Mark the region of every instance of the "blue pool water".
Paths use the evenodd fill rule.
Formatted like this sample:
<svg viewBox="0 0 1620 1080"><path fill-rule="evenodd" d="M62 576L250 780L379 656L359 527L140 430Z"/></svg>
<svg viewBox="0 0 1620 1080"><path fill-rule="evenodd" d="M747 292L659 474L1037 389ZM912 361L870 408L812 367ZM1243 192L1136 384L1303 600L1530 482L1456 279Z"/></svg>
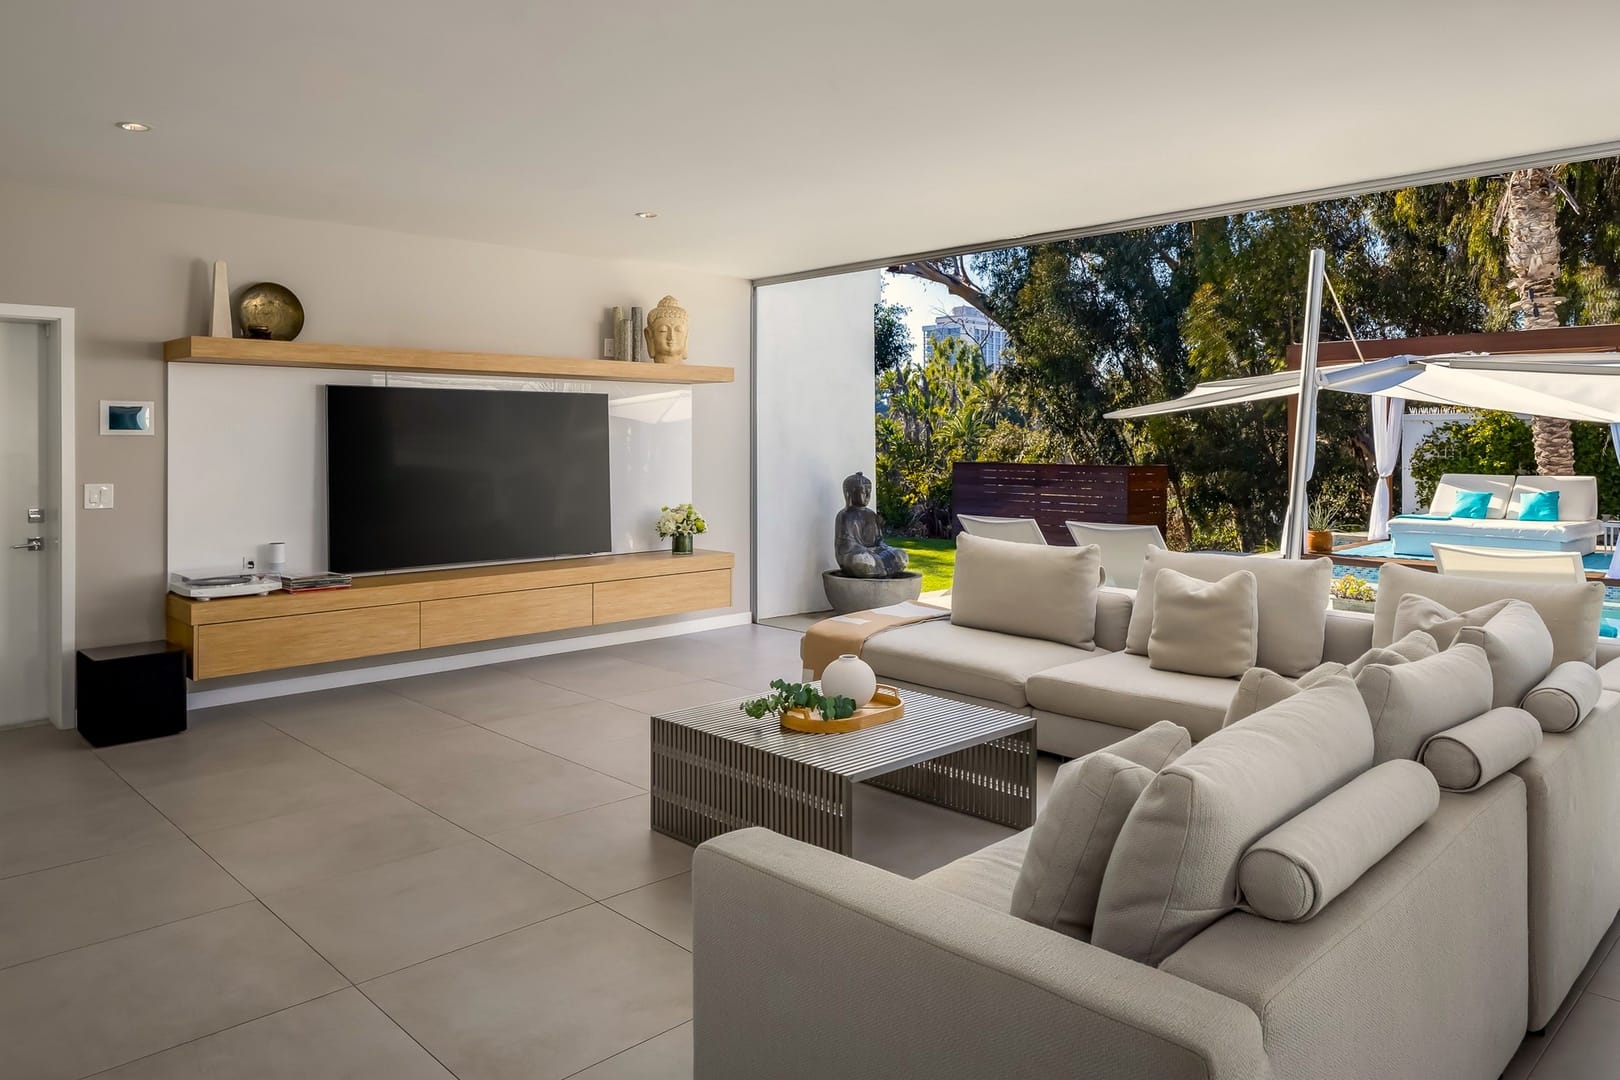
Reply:
<svg viewBox="0 0 1620 1080"><path fill-rule="evenodd" d="M1611 586L1606 589L1603 620L1600 629L1601 637L1620 637L1620 588ZM1378 567L1347 566L1335 562L1332 573L1335 579L1351 576L1361 578L1376 585L1379 575ZM1364 544L1351 548L1339 549L1340 553L1379 558L1381 554L1373 549L1390 546L1387 541L1382 544ZM1613 558L1613 553L1600 553L1587 556L1583 560L1589 570L1607 570ZM1384 551L1383 557L1387 557L1389 553Z"/></svg>

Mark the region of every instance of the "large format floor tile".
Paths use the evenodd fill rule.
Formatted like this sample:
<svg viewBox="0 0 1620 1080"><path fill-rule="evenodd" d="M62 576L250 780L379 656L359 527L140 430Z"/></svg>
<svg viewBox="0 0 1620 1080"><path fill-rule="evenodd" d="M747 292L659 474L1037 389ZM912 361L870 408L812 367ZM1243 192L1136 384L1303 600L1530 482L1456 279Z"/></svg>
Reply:
<svg viewBox="0 0 1620 1080"><path fill-rule="evenodd" d="M613 695L610 700L624 707L652 715L691 708L716 702L745 697L750 692L741 687L709 680L700 680L682 683L657 690Z"/></svg>
<svg viewBox="0 0 1620 1080"><path fill-rule="evenodd" d="M59 867L0 880L0 968L248 901L253 897L189 839L179 838Z"/></svg>
<svg viewBox="0 0 1620 1080"><path fill-rule="evenodd" d="M691 1080L693 1073L693 1043L692 1026L690 1022L620 1053L576 1075L575 1080Z"/></svg>
<svg viewBox="0 0 1620 1080"><path fill-rule="evenodd" d="M180 833L141 796L128 788L76 801L42 803L7 812L0 833L0 878L50 868L180 837Z"/></svg>
<svg viewBox="0 0 1620 1080"><path fill-rule="evenodd" d="M319 1077L347 1080L453 1080L451 1074L357 990L351 987L100 1074L99 1080L312 1080Z"/></svg>
<svg viewBox="0 0 1620 1080"><path fill-rule="evenodd" d="M515 662L504 666L505 670L594 698L606 699L622 694L661 689L692 679L692 675L597 652L580 652Z"/></svg>
<svg viewBox="0 0 1620 1080"><path fill-rule="evenodd" d="M1620 1075L1620 1002L1600 995L1587 993L1581 996L1557 1034L1549 1042L1530 1074L1531 1080L1599 1080Z"/></svg>
<svg viewBox="0 0 1620 1080"><path fill-rule="evenodd" d="M270 1013L342 988L343 978L258 903L247 903L20 965L0 971L0 1045L7 1074L37 1080L80 1077Z"/></svg>
<svg viewBox="0 0 1620 1080"><path fill-rule="evenodd" d="M559 1080L687 1021L691 1015L691 960L685 951L603 907L592 905L363 984L364 992L462 1080Z"/></svg>
<svg viewBox="0 0 1620 1080"><path fill-rule="evenodd" d="M191 834L351 801L382 789L376 783L308 748L301 748L301 756L284 762L203 774L142 789L142 795L180 827Z"/></svg>
<svg viewBox="0 0 1620 1080"><path fill-rule="evenodd" d="M249 889L260 895L296 887L386 861L468 841L468 834L453 824L395 794L380 789L357 800L194 834L196 842Z"/></svg>
<svg viewBox="0 0 1620 1080"><path fill-rule="evenodd" d="M188 718L188 730L177 735L109 747L96 751L101 761L136 788L143 791L165 784L239 769L316 760L317 754L236 705L197 712Z"/></svg>
<svg viewBox="0 0 1620 1080"><path fill-rule="evenodd" d="M349 687L252 703L265 721L300 742L325 752L379 740L399 740L467 727L466 721L375 686Z"/></svg>
<svg viewBox="0 0 1620 1080"><path fill-rule="evenodd" d="M83 741L73 732L59 732L43 724L5 733L0 739L0 815L65 802L80 803L128 791L128 784L92 754L85 752Z"/></svg>
<svg viewBox="0 0 1620 1080"><path fill-rule="evenodd" d="M601 900L691 870L692 847L652 831L649 826L650 798L644 795L491 835L490 840L539 869L590 896Z"/></svg>
<svg viewBox="0 0 1620 1080"><path fill-rule="evenodd" d="M393 740L371 740L328 750L330 756L397 792L446 784L462 777L480 775L498 768L539 760L544 756L532 747L474 725L463 725L457 729Z"/></svg>
<svg viewBox="0 0 1620 1080"><path fill-rule="evenodd" d="M688 950L692 949L693 932L691 874L687 873L659 881L605 900L605 905L630 919Z"/></svg>
<svg viewBox="0 0 1620 1080"><path fill-rule="evenodd" d="M394 692L470 722L477 723L504 719L582 702L585 696L568 688L529 678L501 667L480 667L417 677L387 684Z"/></svg>
<svg viewBox="0 0 1620 1080"><path fill-rule="evenodd" d="M644 734L649 731L649 718L647 714L603 701L591 700L584 703L484 724L488 729L542 750L557 753L586 744Z"/></svg>
<svg viewBox="0 0 1620 1080"><path fill-rule="evenodd" d="M588 904L590 899L487 843L477 840L365 868L289 891L265 895L264 903L352 981L363 981Z"/></svg>
<svg viewBox="0 0 1620 1080"><path fill-rule="evenodd" d="M635 786L539 751L529 751L536 757L530 761L455 778L443 783L427 782L400 790L412 800L468 830L484 836L526 824L633 797L640 792Z"/></svg>

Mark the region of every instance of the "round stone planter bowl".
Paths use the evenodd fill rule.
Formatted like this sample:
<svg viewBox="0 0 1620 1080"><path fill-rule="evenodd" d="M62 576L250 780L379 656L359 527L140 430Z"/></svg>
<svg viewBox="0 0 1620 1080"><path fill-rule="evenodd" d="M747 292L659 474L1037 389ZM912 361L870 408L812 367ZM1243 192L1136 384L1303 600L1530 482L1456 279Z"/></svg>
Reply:
<svg viewBox="0 0 1620 1080"><path fill-rule="evenodd" d="M920 571L906 571L901 576L892 578L862 578L849 576L838 570L830 570L823 573L824 588L828 601L835 612L842 613L865 610L918 599L921 593L922 575Z"/></svg>

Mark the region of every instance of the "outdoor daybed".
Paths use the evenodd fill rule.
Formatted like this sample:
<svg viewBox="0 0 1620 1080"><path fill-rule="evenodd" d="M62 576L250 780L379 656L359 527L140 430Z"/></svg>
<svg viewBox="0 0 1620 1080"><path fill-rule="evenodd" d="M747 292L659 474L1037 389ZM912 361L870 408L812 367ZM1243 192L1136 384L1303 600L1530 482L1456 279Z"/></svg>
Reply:
<svg viewBox="0 0 1620 1080"><path fill-rule="evenodd" d="M1583 555L1592 553L1603 530L1598 518L1597 487L1595 477L1513 476L1445 474L1435 489L1428 515L1400 515L1388 523L1395 556L1431 557L1433 542L1543 551L1574 551ZM1538 493L1557 491L1557 520L1525 520L1521 517L1526 501ZM1469 492L1488 495L1488 506L1483 517L1458 517L1452 515Z"/></svg>

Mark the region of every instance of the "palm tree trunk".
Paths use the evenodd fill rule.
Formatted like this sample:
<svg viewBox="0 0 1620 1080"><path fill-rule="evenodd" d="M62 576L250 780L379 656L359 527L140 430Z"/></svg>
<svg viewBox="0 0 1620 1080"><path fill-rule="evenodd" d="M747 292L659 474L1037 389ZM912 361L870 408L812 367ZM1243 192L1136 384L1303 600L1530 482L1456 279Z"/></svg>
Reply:
<svg viewBox="0 0 1620 1080"><path fill-rule="evenodd" d="M1522 329L1540 329L1560 326L1556 308L1562 299L1553 293L1561 255L1557 223L1557 191L1552 168L1517 170L1509 176L1505 200L1508 269L1517 298L1510 308L1519 314ZM1572 475L1575 467L1571 426L1568 420L1538 416L1531 419L1534 455L1538 472L1543 475Z"/></svg>

